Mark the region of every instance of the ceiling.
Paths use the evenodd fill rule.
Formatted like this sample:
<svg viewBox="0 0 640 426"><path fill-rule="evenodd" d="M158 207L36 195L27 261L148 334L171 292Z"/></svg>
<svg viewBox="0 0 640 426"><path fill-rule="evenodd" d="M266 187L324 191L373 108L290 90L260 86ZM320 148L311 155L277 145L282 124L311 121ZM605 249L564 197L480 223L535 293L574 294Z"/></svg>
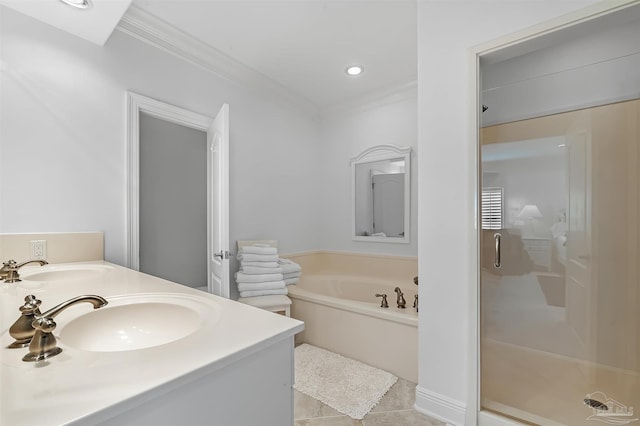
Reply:
<svg viewBox="0 0 640 426"><path fill-rule="evenodd" d="M142 0L134 0L132 8L150 14L239 62L321 109L388 92L417 81L417 2L413 0ZM353 63L362 64L365 70L361 76L348 77L344 68Z"/></svg>
<svg viewBox="0 0 640 426"><path fill-rule="evenodd" d="M33 18L78 36L98 45L103 45L111 35L114 29L130 5L131 0L91 0L93 6L83 10L68 6L57 0L0 0L0 5L8 7Z"/></svg>
<svg viewBox="0 0 640 426"><path fill-rule="evenodd" d="M0 0L1 4L100 45L104 45L116 27L130 34L210 68L222 76L248 86L260 86L302 105L321 110L337 105L354 104L392 94L408 87L414 87L417 79L417 0L132 0L91 0L92 7L82 10L64 5L60 0ZM364 74L354 77L345 74L346 67L353 64L364 65Z"/></svg>

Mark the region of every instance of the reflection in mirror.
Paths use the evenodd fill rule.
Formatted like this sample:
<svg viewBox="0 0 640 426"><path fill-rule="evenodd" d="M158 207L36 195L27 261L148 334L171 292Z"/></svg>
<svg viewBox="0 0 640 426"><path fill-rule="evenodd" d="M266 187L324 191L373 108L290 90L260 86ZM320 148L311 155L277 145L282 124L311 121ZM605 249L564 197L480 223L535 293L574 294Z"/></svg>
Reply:
<svg viewBox="0 0 640 426"><path fill-rule="evenodd" d="M410 148L402 148L391 145L381 145L370 148L351 160L352 171L353 221L352 236L354 240L405 243L409 243L410 177Z"/></svg>

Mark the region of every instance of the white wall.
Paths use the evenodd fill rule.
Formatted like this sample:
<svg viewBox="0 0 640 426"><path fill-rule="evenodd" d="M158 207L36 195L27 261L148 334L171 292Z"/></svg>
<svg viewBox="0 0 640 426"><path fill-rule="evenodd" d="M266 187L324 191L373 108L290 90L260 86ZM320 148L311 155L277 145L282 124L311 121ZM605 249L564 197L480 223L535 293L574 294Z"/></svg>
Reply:
<svg viewBox="0 0 640 426"><path fill-rule="evenodd" d="M469 387L473 380L470 376L468 355L474 353L470 345L469 312L475 301L470 300L477 285L477 272L473 267L477 255L475 223L476 164L474 130L471 126L471 115L475 108L475 98L468 88L474 71L469 50L474 46L585 6L590 1L438 1L420 0L418 9L419 79L419 209L420 213L419 232L420 310L420 366L416 405L418 409L457 424L465 423L465 415L475 412L475 396ZM434 210L430 204L431 199L439 199L439 208Z"/></svg>
<svg viewBox="0 0 640 426"><path fill-rule="evenodd" d="M0 6L1 71L0 78L0 152L2 164L0 168L0 232L105 231L105 259L125 265L126 170L125 115L125 92L129 90L213 117L224 102L230 103L231 150L230 179L231 241L248 238L278 238L283 252L293 252L315 249L319 234L320 204L314 196L300 203L300 195L314 192L316 186L319 124L313 116L268 97L257 95L198 67L116 31L103 48Z"/></svg>
<svg viewBox="0 0 640 426"><path fill-rule="evenodd" d="M351 110L338 110L328 113L323 117L321 133L321 150L322 176L320 186L321 198L329 204L323 210L323 225L319 249L368 253L417 256L418 238L418 187L417 172L419 168L417 152L417 88L406 89L383 101L361 106ZM411 159L411 236L409 244L405 244L353 241L351 237L352 227L351 171L350 160L366 149L379 144L391 144L404 147L409 146L413 148Z"/></svg>

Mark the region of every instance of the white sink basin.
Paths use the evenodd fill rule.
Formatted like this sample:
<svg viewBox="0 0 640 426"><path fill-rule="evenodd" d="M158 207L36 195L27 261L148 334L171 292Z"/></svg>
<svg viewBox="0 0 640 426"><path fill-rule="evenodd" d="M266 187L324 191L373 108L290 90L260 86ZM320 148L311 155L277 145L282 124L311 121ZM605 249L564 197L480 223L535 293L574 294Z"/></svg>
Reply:
<svg viewBox="0 0 640 426"><path fill-rule="evenodd" d="M94 310L64 322L59 319L59 341L72 348L88 351L101 352L112 352L138 350L167 344L188 336L202 328L205 323L216 322L219 318L219 311L211 300L182 294L142 294L107 298L109 304L102 308Z"/></svg>
<svg viewBox="0 0 640 426"><path fill-rule="evenodd" d="M107 265L85 264L60 264L58 265L46 265L42 267L32 267L26 268L20 271L20 278L24 281L63 281L81 280L94 278L113 269L113 267Z"/></svg>

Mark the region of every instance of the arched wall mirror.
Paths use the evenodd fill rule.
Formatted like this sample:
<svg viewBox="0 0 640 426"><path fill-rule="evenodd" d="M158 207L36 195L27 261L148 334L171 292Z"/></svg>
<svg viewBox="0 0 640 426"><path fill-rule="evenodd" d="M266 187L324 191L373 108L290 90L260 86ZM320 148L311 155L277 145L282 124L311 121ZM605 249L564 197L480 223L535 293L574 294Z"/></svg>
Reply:
<svg viewBox="0 0 640 426"><path fill-rule="evenodd" d="M410 243L410 181L411 171L410 166L411 148L392 145L378 145L367 149L351 160L352 208L352 239L358 241L397 243Z"/></svg>

